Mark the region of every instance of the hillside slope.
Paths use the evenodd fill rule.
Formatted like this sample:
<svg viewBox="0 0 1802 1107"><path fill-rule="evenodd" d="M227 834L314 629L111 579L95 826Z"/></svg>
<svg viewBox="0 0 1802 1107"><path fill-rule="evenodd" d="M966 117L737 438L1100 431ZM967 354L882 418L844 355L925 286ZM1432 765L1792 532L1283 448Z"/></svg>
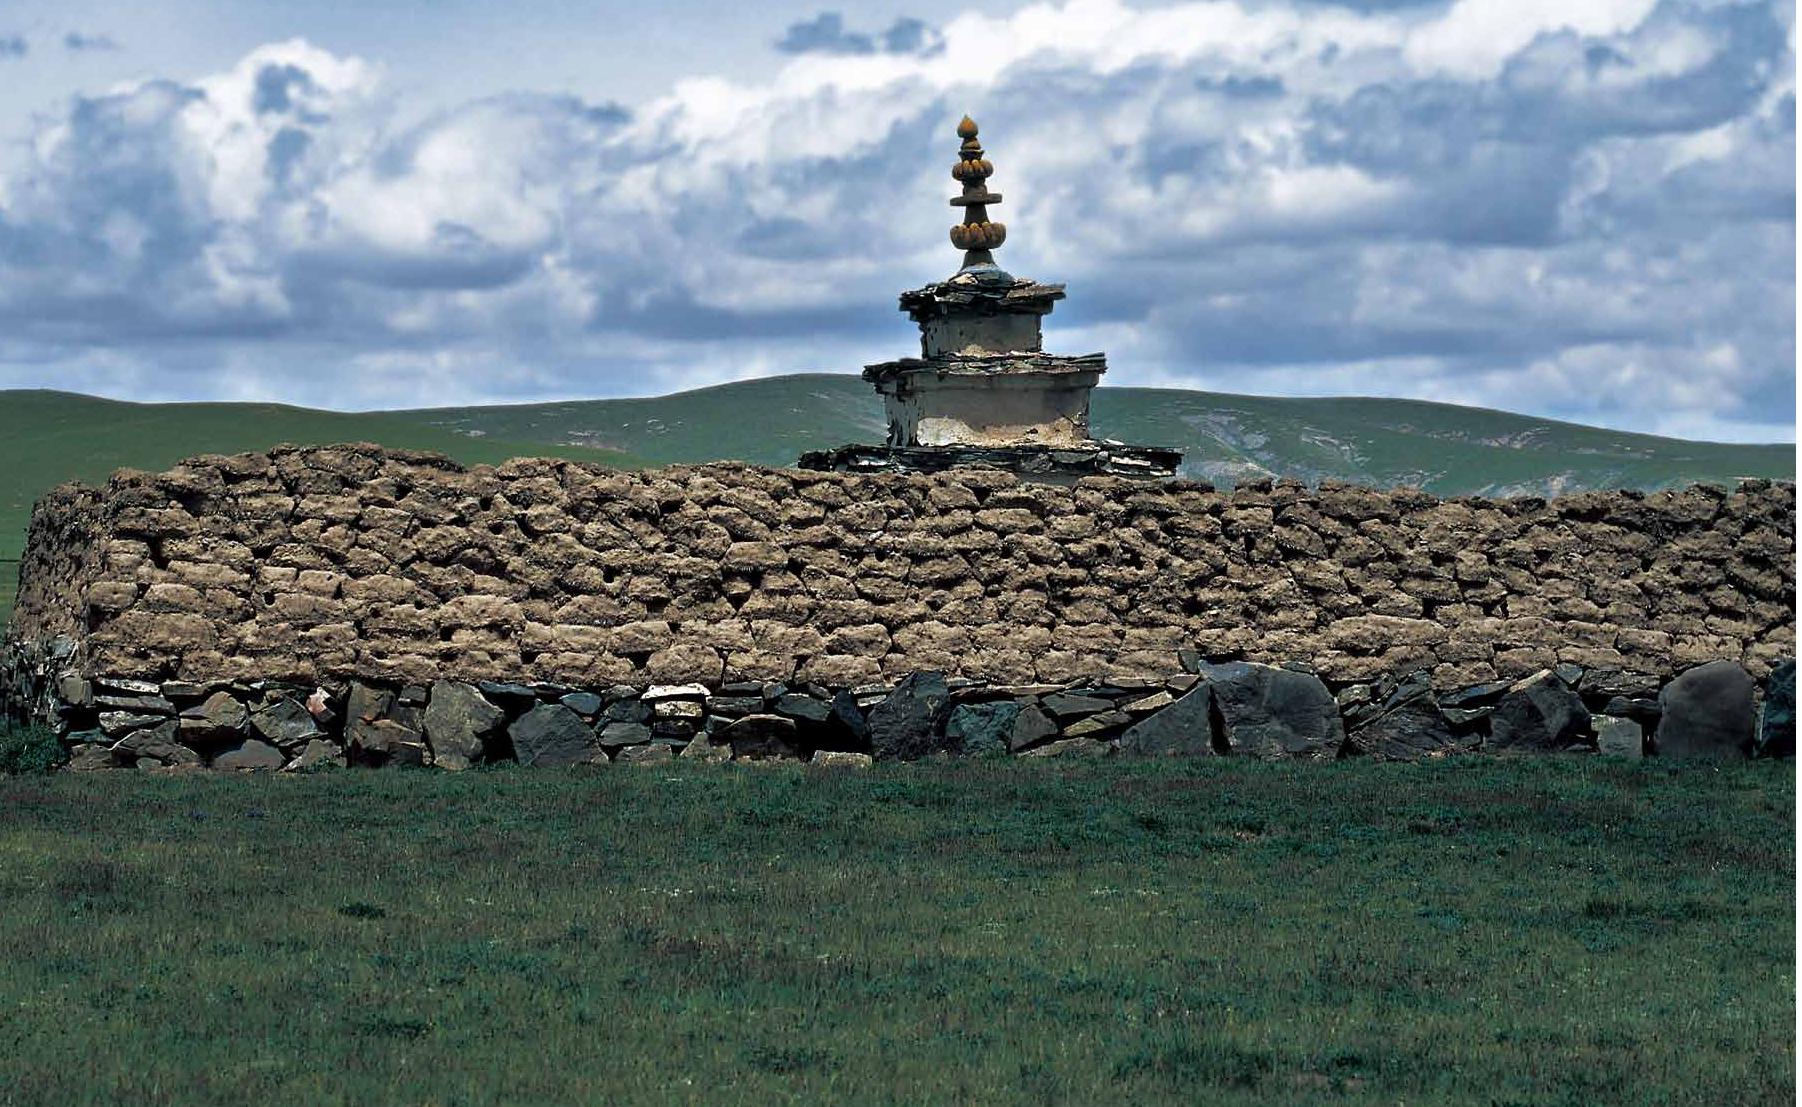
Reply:
<svg viewBox="0 0 1802 1107"><path fill-rule="evenodd" d="M1415 484L1441 495L1535 493L1552 494L1596 487L1656 488L1701 481L1729 482L1744 476L1794 478L1795 447L1695 443L1455 405L1392 399L1293 399L1140 388L1100 388L1094 395L1092 422L1096 435L1140 444L1173 446L1186 451L1185 474L1227 482L1250 475L1289 475L1313 482L1325 477L1378 485ZM610 447L656 464L730 458L772 465L790 464L800 452L857 441L878 442L884 435L880 401L857 376L816 374L745 381L665 397L393 412L441 430L513 440Z"/></svg>

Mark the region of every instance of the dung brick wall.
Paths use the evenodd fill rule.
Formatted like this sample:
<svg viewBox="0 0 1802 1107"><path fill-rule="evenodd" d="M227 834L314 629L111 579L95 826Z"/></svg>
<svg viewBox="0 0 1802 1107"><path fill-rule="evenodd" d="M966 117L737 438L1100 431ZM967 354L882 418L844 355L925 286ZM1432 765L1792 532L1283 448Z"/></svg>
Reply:
<svg viewBox="0 0 1802 1107"><path fill-rule="evenodd" d="M1415 491L1279 483L1219 492L1196 482L1151 486L1098 477L1069 488L1024 484L998 471L966 470L928 477L864 476L718 465L629 473L541 458L467 470L438 456L348 445L197 458L162 474L120 472L102 489L58 488L35 511L9 641L12 654L60 650L69 673L186 681L378 682L398 686L450 680L544 681L584 687L775 680L849 689L929 668L959 678L1018 684L1163 676L1206 661L1304 662L1330 684L1424 669L1436 690L1522 676L1563 663L1666 679L1692 665L1725 658L1761 678L1795 647L1794 486L1767 482L1649 494L1597 491L1554 500L1439 500Z"/></svg>

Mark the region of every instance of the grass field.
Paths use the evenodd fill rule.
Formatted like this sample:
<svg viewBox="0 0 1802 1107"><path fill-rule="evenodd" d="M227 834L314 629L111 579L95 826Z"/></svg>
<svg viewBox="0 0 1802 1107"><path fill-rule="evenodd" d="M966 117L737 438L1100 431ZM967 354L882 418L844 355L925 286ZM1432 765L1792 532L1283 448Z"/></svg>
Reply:
<svg viewBox="0 0 1802 1107"><path fill-rule="evenodd" d="M706 766L442 774L396 771L253 778L67 774L0 781L0 1104L1138 1103L1695 1104L1788 1102L1793 1094L1793 766L1768 762L1714 769L1570 758L1318 766L1229 761L917 764L856 774Z"/></svg>

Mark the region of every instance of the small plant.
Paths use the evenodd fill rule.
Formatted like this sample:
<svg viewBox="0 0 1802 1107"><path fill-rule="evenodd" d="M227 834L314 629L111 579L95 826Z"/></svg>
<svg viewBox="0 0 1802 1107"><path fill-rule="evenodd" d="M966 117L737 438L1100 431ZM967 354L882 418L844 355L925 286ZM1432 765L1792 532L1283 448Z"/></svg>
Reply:
<svg viewBox="0 0 1802 1107"><path fill-rule="evenodd" d="M53 733L41 727L17 727L0 721L0 773L11 775L48 772L64 762L66 756L61 744Z"/></svg>

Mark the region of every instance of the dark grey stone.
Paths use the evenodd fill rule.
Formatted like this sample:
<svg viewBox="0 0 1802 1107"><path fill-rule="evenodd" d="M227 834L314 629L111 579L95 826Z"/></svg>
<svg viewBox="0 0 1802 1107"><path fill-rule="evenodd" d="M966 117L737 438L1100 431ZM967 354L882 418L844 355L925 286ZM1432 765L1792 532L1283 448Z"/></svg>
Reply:
<svg viewBox="0 0 1802 1107"><path fill-rule="evenodd" d="M601 746L611 748L643 744L651 741L652 735L651 728L641 723L627 722L612 722L606 724L599 732L599 742Z"/></svg>
<svg viewBox="0 0 1802 1107"><path fill-rule="evenodd" d="M1076 720L1063 728L1062 733L1065 738L1083 737L1094 738L1107 735L1133 722L1135 717L1123 711L1116 710L1098 713Z"/></svg>
<svg viewBox="0 0 1802 1107"><path fill-rule="evenodd" d="M779 696L774 705L775 713L800 721L819 724L827 722L831 718L832 710L830 704L809 694L790 693Z"/></svg>
<svg viewBox="0 0 1802 1107"><path fill-rule="evenodd" d="M838 692L831 701L832 723L839 732L844 743L855 749L867 748L869 743L869 731L866 713L859 705L855 694L848 690Z"/></svg>
<svg viewBox="0 0 1802 1107"><path fill-rule="evenodd" d="M1217 753L1213 719L1214 685L1205 681L1179 698L1171 705L1139 721L1127 729L1118 740L1121 754L1136 756L1205 756Z"/></svg>
<svg viewBox="0 0 1802 1107"><path fill-rule="evenodd" d="M540 704L513 722L507 729L519 763L526 766L555 767L592 762L604 756L596 732L573 711L559 704Z"/></svg>
<svg viewBox="0 0 1802 1107"><path fill-rule="evenodd" d="M98 718L99 729L107 735L120 735L133 731L157 726L168 720L166 716L123 711L109 711L99 713Z"/></svg>
<svg viewBox="0 0 1802 1107"><path fill-rule="evenodd" d="M307 742L291 764L292 769L307 771L316 770L328 767L343 767L346 763L346 757L343 749L335 743L321 739L315 739Z"/></svg>
<svg viewBox="0 0 1802 1107"><path fill-rule="evenodd" d="M618 722L643 723L652 717L652 707L637 698L624 698L610 703L606 708L604 713L606 720Z"/></svg>
<svg viewBox="0 0 1802 1107"><path fill-rule="evenodd" d="M246 734L249 721L249 712L245 706L228 692L220 691L212 694L200 704L180 712L180 726L184 741L197 742L234 741Z"/></svg>
<svg viewBox="0 0 1802 1107"><path fill-rule="evenodd" d="M422 714L418 708L400 703L392 692L362 683L352 683L347 697L345 732L348 758L354 763L365 765L421 765L427 762L428 748L424 739Z"/></svg>
<svg viewBox="0 0 1802 1107"><path fill-rule="evenodd" d="M1766 681L1764 699L1761 710L1757 754L1762 757L1790 758L1795 756L1795 659L1787 659L1774 666Z"/></svg>
<svg viewBox="0 0 1802 1107"><path fill-rule="evenodd" d="M945 726L947 748L954 752L969 756L1005 755L1009 750L1009 741L1022 710L1019 702L1005 700L992 702L959 705L953 708Z"/></svg>
<svg viewBox="0 0 1802 1107"><path fill-rule="evenodd" d="M1593 751L1596 747L1588 711L1580 695L1553 671L1543 670L1513 684L1499 702L1490 718L1490 747L1499 751L1541 752Z"/></svg>
<svg viewBox="0 0 1802 1107"><path fill-rule="evenodd" d="M734 760L786 760L798 758L799 754L795 744L796 726L794 720L777 715L755 714L734 721L720 731L712 740L730 747Z"/></svg>
<svg viewBox="0 0 1802 1107"><path fill-rule="evenodd" d="M600 713L604 705L603 697L591 692L574 692L562 696L558 702L581 715L591 717Z"/></svg>
<svg viewBox="0 0 1802 1107"><path fill-rule="evenodd" d="M1098 697L1068 693L1057 693L1043 697L1040 701L1042 709L1059 720L1069 717L1089 715L1110 710L1115 706L1111 700Z"/></svg>
<svg viewBox="0 0 1802 1107"><path fill-rule="evenodd" d="M174 720L166 720L153 727L135 731L121 739L113 748L116 754L124 754L135 757L149 757L166 764L198 764L201 760L200 755L177 740L178 726Z"/></svg>
<svg viewBox="0 0 1802 1107"><path fill-rule="evenodd" d="M251 713L250 720L251 730L259 737L285 750L290 750L322 735L322 731L304 705L289 697L284 697Z"/></svg>
<svg viewBox="0 0 1802 1107"><path fill-rule="evenodd" d="M1498 681L1478 684L1459 689L1439 697L1438 702L1442 708L1466 710L1493 706L1507 691L1512 683L1507 681Z"/></svg>
<svg viewBox="0 0 1802 1107"><path fill-rule="evenodd" d="M211 763L213 768L223 770L254 770L269 771L281 769L287 762L285 755L274 746L257 739L247 739L239 745L216 756Z"/></svg>
<svg viewBox="0 0 1802 1107"><path fill-rule="evenodd" d="M1659 692L1659 680L1650 674L1612 669L1591 669L1583 673L1576 690L1582 695L1597 701L1605 702L1615 697L1630 699L1655 699Z"/></svg>
<svg viewBox="0 0 1802 1107"><path fill-rule="evenodd" d="M512 682L480 681L475 685L485 697L512 713L527 711L539 702L535 690L526 685Z"/></svg>
<svg viewBox="0 0 1802 1107"><path fill-rule="evenodd" d="M1480 744L1480 735L1459 730L1445 717L1433 694L1429 674L1418 670L1398 682L1391 681L1385 695L1346 712L1347 747L1350 751L1381 760L1411 761L1471 751Z"/></svg>
<svg viewBox="0 0 1802 1107"><path fill-rule="evenodd" d="M1659 757L1676 758L1739 759L1750 755L1755 734L1754 680L1738 663L1722 660L1694 667L1679 675L1661 691L1659 700L1662 711L1652 744Z"/></svg>
<svg viewBox="0 0 1802 1107"><path fill-rule="evenodd" d="M428 760L428 747L420 730L394 719L384 718L357 725L347 753L357 764L376 766L399 765L423 766Z"/></svg>
<svg viewBox="0 0 1802 1107"><path fill-rule="evenodd" d="M1638 722L1631 719L1602 715L1593 717L1592 721L1597 737L1598 752L1603 755L1633 758L1639 758L1643 755L1644 741L1644 730Z"/></svg>
<svg viewBox="0 0 1802 1107"><path fill-rule="evenodd" d="M911 760L942 750L944 741L937 732L939 721L946 708L949 690L942 674L935 672L916 672L903 679L883 701L871 709L867 717L871 750L877 759Z"/></svg>
<svg viewBox="0 0 1802 1107"><path fill-rule="evenodd" d="M1056 736L1059 731L1057 724L1036 706L1022 705L1008 736L1008 749L1016 752L1028 749Z"/></svg>
<svg viewBox="0 0 1802 1107"><path fill-rule="evenodd" d="M434 763L448 769L462 769L485 759L489 745L501 735L506 723L506 712L485 698L476 686L461 682L438 681L431 686L428 703L423 713L424 733L431 746Z"/></svg>
<svg viewBox="0 0 1802 1107"><path fill-rule="evenodd" d="M1441 706L1440 710L1445 719L1455 728L1468 727L1491 715L1494 707L1460 708L1450 708Z"/></svg>
<svg viewBox="0 0 1802 1107"><path fill-rule="evenodd" d="M764 709L764 701L761 695L754 696L718 696L708 702L707 711L710 716L728 719L738 718L751 714L761 713Z"/></svg>
<svg viewBox="0 0 1802 1107"><path fill-rule="evenodd" d="M1337 703L1325 685L1313 674L1260 664L1236 662L1219 665L1203 665L1201 675L1211 688L1224 742L1232 753L1263 759L1327 760L1337 757L1346 736Z"/></svg>
<svg viewBox="0 0 1802 1107"><path fill-rule="evenodd" d="M159 694L135 694L94 694L93 702L97 707L132 712L165 715L173 715L176 710L175 705L169 700Z"/></svg>

